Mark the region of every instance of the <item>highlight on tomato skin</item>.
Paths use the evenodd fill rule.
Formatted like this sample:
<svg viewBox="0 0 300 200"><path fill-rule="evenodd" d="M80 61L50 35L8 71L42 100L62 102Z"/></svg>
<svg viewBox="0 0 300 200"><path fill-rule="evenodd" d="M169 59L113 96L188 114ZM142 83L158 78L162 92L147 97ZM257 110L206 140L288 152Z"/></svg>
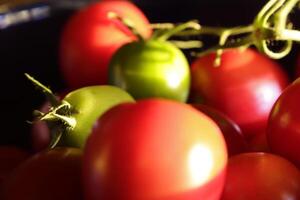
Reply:
<svg viewBox="0 0 300 200"><path fill-rule="evenodd" d="M281 200L300 199L300 172L297 167L285 158L271 153L253 152L251 153L243 153L238 155L232 156L229 160L227 167L227 173L225 185L221 200L243 200L247 199L264 200Z"/></svg>
<svg viewBox="0 0 300 200"><path fill-rule="evenodd" d="M109 18L109 13L112 12L125 19L130 21L144 38L148 38L151 36L152 32L149 21L145 15L136 5L129 1L119 0L112 1L102 1L91 3L86 7L75 13L67 21L62 31L59 46L59 61L61 74L67 86L73 89L79 88L84 86L106 84L108 79L107 74L107 70L109 62L112 56L118 48L125 44L137 40L136 36L124 25L117 20Z"/></svg>
<svg viewBox="0 0 300 200"><path fill-rule="evenodd" d="M192 97L191 102L199 96L204 101L203 103L216 108L224 113L239 125L246 137L250 138L257 133L261 132L266 129L269 114L273 105L283 90L288 85L289 81L287 75L280 65L273 60L261 54L255 50L249 48L244 50L234 49L229 49L224 51L221 57L221 64L215 67L214 62L217 55L211 54L198 58L192 63L191 70L192 79L191 94Z"/></svg>
<svg viewBox="0 0 300 200"><path fill-rule="evenodd" d="M223 113L220 111L210 106L202 104L191 104L193 107L200 111L201 111L211 118L217 123L221 130L225 140L229 157L237 154L242 153L249 151L249 146L247 141L240 128L236 123Z"/></svg>
<svg viewBox="0 0 300 200"><path fill-rule="evenodd" d="M83 165L83 182L85 199L90 200L102 199L111 200L119 199L134 200L154 199L167 200L192 200L197 199L218 200L223 189L225 178L227 159L226 144L219 128L215 122L204 114L186 104L166 99L149 99L138 101L134 103L125 103L115 106L98 119L97 123L88 139L84 150Z"/></svg>

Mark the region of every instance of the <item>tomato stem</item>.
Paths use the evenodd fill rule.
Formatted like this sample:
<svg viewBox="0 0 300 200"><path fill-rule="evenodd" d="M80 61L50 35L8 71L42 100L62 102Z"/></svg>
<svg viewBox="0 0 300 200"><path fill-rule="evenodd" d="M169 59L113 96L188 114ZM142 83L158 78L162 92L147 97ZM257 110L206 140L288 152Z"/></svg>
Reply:
<svg viewBox="0 0 300 200"><path fill-rule="evenodd" d="M49 88L42 84L34 78L27 73L25 73L25 75L37 88L38 89L42 91L46 96L47 98L50 102L52 106L57 106L61 104L61 102L54 94Z"/></svg>
<svg viewBox="0 0 300 200"><path fill-rule="evenodd" d="M113 12L109 12L108 14L108 18L115 19L119 21L129 29L132 33L134 35L138 38L138 41L143 41L144 39L143 37L136 28L133 22L130 20L126 18L124 18L118 15L117 13Z"/></svg>
<svg viewBox="0 0 300 200"><path fill-rule="evenodd" d="M177 31L174 24L168 23L152 24L153 29L161 30L158 37L162 39L168 38L171 36L195 36L210 35L219 37L219 41L217 45L212 46L200 52L193 52L192 55L197 56L201 56L213 52L217 53L215 65L220 65L220 56L224 49L233 48L244 48L253 45L260 51L270 57L276 59L284 58L291 50L293 41L300 42L300 31L292 29L293 28L292 23L288 22L288 16L294 7L298 4L300 0L269 0L263 7L254 19L252 24L245 26L231 27L211 27L201 26L198 23L198 29L196 28L189 30L182 29ZM271 48L274 43L275 43L280 41L281 47L278 51ZM162 32L166 29L171 30L166 34Z"/></svg>

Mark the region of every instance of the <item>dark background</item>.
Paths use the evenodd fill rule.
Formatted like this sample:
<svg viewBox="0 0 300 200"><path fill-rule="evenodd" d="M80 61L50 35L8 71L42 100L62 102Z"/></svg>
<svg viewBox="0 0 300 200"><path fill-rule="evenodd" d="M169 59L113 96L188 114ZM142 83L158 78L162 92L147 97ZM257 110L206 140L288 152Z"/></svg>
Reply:
<svg viewBox="0 0 300 200"><path fill-rule="evenodd" d="M21 146L28 147L30 126L25 120L32 120L32 110L38 108L44 100L44 96L40 92L36 91L31 83L25 78L24 73L27 72L50 87L54 91L61 91L65 86L59 72L58 55L58 47L60 34L63 26L66 21L77 9L73 7L59 7L53 6L50 17L39 21L26 23L0 30L0 46L1 66L2 72L0 76L0 87L1 95L0 99L1 131L0 144L16 144ZM192 19L198 19L203 25L220 26L229 26L246 25L250 24L256 14L267 1L265 0L228 0L224 1L210 0L185 0L181 1L161 0L135 0L136 5L142 9L151 22L183 22ZM291 54L279 61L288 73L292 74L298 47L296 45Z"/></svg>

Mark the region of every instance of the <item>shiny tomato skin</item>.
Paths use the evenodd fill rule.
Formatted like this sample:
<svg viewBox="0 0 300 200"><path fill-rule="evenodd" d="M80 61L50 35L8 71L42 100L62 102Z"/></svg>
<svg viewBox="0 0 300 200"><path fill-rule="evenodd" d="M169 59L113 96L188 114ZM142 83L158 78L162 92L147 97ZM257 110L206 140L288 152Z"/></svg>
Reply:
<svg viewBox="0 0 300 200"><path fill-rule="evenodd" d="M38 153L16 168L4 184L3 193L3 200L45 200L82 200L81 169L81 165L82 151L74 148L55 148L55 149Z"/></svg>
<svg viewBox="0 0 300 200"><path fill-rule="evenodd" d="M224 191L221 200L295 200L300 198L300 172L296 166L284 158L273 154L257 152L255 153L245 153L234 156L230 158L228 163L226 181Z"/></svg>
<svg viewBox="0 0 300 200"><path fill-rule="evenodd" d="M220 128L225 139L227 148L228 154L229 157L234 155L248 151L248 145L244 136L241 130L237 124L227 116L223 113L207 105L201 104L192 104L192 106L196 108L198 110L204 113L215 121Z"/></svg>
<svg viewBox="0 0 300 200"><path fill-rule="evenodd" d="M190 67L187 59L181 50L171 43L167 41L162 41L154 39L151 39L147 41L140 41L129 43L121 47L114 55L109 65L109 84L115 85L122 88L132 95L136 99L155 98L165 98L172 99L183 102L187 100L190 88Z"/></svg>
<svg viewBox="0 0 300 200"><path fill-rule="evenodd" d="M163 99L140 100L136 103L125 103L117 105L108 111L98 120L88 140L84 150L83 171L83 180L85 200L96 200L100 199L111 200L119 199L128 200L196 200L200 199L211 200L218 200L222 190L225 177L225 168L227 160L227 155L225 142L219 128L209 117L184 103Z"/></svg>
<svg viewBox="0 0 300 200"><path fill-rule="evenodd" d="M299 104L300 100L300 78L298 78L284 90L274 105L270 114L267 131L267 140L270 147L271 151L284 157L285 157L300 167L300 134L299 136L300 128L300 108Z"/></svg>
<svg viewBox="0 0 300 200"><path fill-rule="evenodd" d="M127 28L117 20L109 18L109 12L113 12L126 19L131 21L142 36L146 38L150 37L152 31L148 20L141 10L130 1L101 1L93 3L73 15L66 23L61 35L59 52L61 73L67 85L73 89L85 86L99 84L107 84L107 72L108 64L112 56L119 47L126 43L136 40L136 36Z"/></svg>
<svg viewBox="0 0 300 200"><path fill-rule="evenodd" d="M246 137L248 138L260 132L266 128L268 117L271 109L276 100L288 83L287 75L276 62L272 60L252 49L241 50L235 49L230 49L223 52L221 59L221 63L218 67L214 66L215 54L211 54L199 58L192 63L192 94L193 98L199 97L207 104L223 112L239 125Z"/></svg>

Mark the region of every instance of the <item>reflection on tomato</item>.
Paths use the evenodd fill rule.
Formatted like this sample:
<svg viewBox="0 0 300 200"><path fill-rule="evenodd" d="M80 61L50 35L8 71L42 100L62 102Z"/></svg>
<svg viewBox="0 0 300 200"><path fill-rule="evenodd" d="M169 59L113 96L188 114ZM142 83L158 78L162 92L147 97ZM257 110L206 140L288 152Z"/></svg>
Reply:
<svg viewBox="0 0 300 200"><path fill-rule="evenodd" d="M252 49L247 49L242 51L237 49L231 49L224 51L221 57L221 66L214 66L215 54L210 54L206 56L198 58L192 65L192 96L196 97L199 96L208 104L223 112L239 125L246 137L250 137L255 134L266 128L268 116L273 105L283 90L287 85L287 76L277 63Z"/></svg>
<svg viewBox="0 0 300 200"><path fill-rule="evenodd" d="M40 152L27 160L14 170L14 171L3 185L3 199L6 200L75 200L82 200L81 169L81 161L82 151L74 148L56 148L52 150Z"/></svg>
<svg viewBox="0 0 300 200"><path fill-rule="evenodd" d="M94 3L88 6L72 16L66 24L62 33L60 45L60 65L63 77L69 87L74 88L90 85L103 84L107 84L107 70L110 59L116 50L121 46L126 43L136 40L136 36L118 20L109 18L109 12L113 12L123 18L132 22L140 34L146 38L150 37L152 32L148 20L139 8L129 1L121 1L116 0L112 1L102 1Z"/></svg>
<svg viewBox="0 0 300 200"><path fill-rule="evenodd" d="M230 158L228 163L226 181L224 191L221 200L293 200L300 199L300 171L289 161L279 156L267 153L243 153Z"/></svg>
<svg viewBox="0 0 300 200"><path fill-rule="evenodd" d="M267 139L271 150L277 154L279 154L287 158L293 162L299 167L300 167L300 119L300 78L299 78L290 85L290 86L286 88L275 103L270 115L267 132Z"/></svg>
<svg viewBox="0 0 300 200"><path fill-rule="evenodd" d="M85 147L83 165L83 179L85 196L85 200L97 200L101 199L110 200L122 199L127 200L143 200L147 199L172 200L194 200L198 199L213 200L219 199L222 190L225 177L225 168L227 161L226 145L223 137L216 123L204 114L188 105L174 101L159 99L140 100L136 103L125 103L117 105L108 111L100 118L88 140Z"/></svg>
<svg viewBox="0 0 300 200"><path fill-rule="evenodd" d="M244 152L248 151L248 145L244 136L241 131L241 130L237 124L226 116L226 115L219 111L209 106L201 104L193 104L192 106L201 111L213 119L217 124L220 128L224 137L227 147L229 157L230 156Z"/></svg>

